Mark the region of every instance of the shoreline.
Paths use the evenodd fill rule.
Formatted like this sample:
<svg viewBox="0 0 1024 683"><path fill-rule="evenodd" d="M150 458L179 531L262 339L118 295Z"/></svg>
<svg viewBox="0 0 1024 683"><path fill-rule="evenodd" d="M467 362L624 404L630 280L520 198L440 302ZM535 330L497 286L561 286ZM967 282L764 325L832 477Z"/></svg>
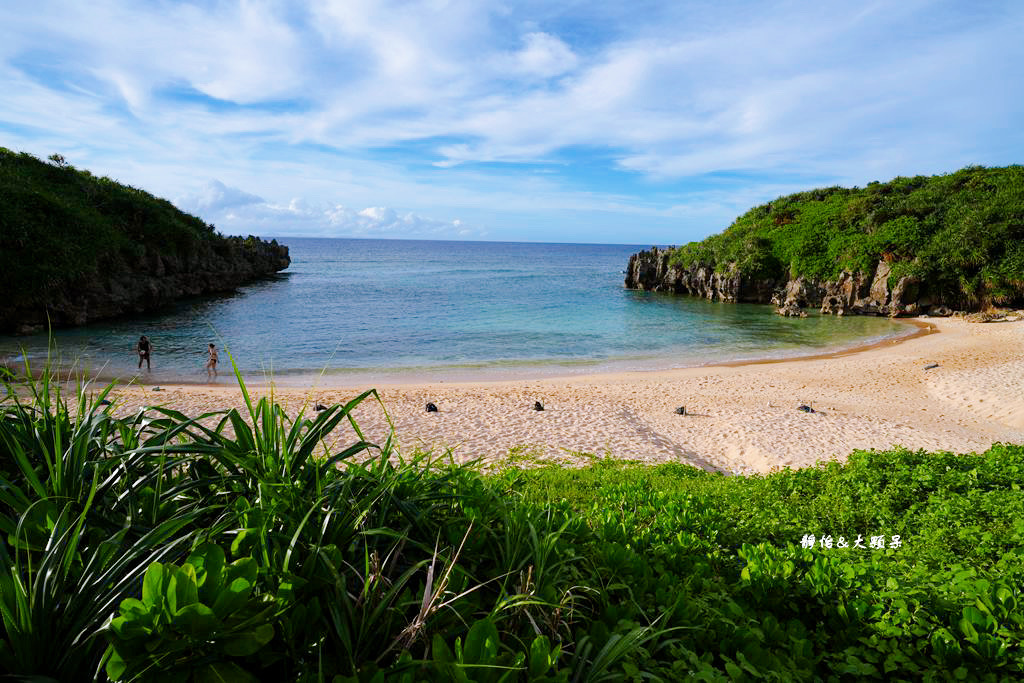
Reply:
<svg viewBox="0 0 1024 683"><path fill-rule="evenodd" d="M723 367L738 367L748 365L783 363L791 361L818 360L843 357L882 348L889 348L893 345L900 344L922 336L940 333L939 329L929 322L924 322L919 319L901 319L899 321L918 328L915 332L893 338L888 338L855 346L817 354L804 355L786 358L770 358L745 361L728 361L715 365Z"/></svg>
<svg viewBox="0 0 1024 683"><path fill-rule="evenodd" d="M382 444L393 424L399 453L405 457L420 449L493 467L508 462L551 462L573 467L602 456L650 463L681 462L723 472L754 473L847 457L852 450L902 447L967 453L985 450L995 442L1024 443L1024 323L970 323L957 319L930 319L904 338L818 356L654 371L591 374L556 378L379 384L380 404L370 398L352 413L370 441ZM192 415L241 406L241 393L236 385L166 385L158 393L153 386L130 385L117 388L118 409L128 412L145 405L165 405ZM340 386L312 385L301 388L247 385L255 396L273 395L291 417L317 404L346 403L372 384ZM348 427L331 435L331 445L352 443L355 434ZM425 403L435 402L440 412L426 413ZM533 411L534 401L544 403L545 411ZM674 414L679 406L687 407L687 416ZM813 407L814 413L799 411L800 404Z"/></svg>
<svg viewBox="0 0 1024 683"><path fill-rule="evenodd" d="M381 372L376 370L347 370L343 372L303 371L272 377L254 375L243 378L247 387L258 389L274 388L296 390L314 386L324 389L346 389L358 386L400 387L433 384L457 385L539 381L572 381L575 377L595 378L603 376L635 375L639 378L655 374L700 368L735 367L840 357L905 342L922 335L937 332L933 325L914 318L896 319L900 324L917 329L911 332L882 338L869 338L848 346L843 345L829 350L816 350L809 353L797 351L791 355L762 356L729 360L712 360L690 364L662 366L668 355L635 360L581 361L576 365L553 362L549 364L509 363L506 368L495 370L493 365L481 363L480 368L468 369L463 366L450 366L428 371L399 369ZM217 380L210 382L204 379L192 380L180 375L154 377L145 373L127 376L103 371L89 373L89 380L97 382L148 387L161 386L211 388L235 385L236 381L226 354L222 353L222 369ZM636 368L634 364L647 362L647 367ZM61 374L74 375L69 371L62 370ZM569 367L579 368L572 372Z"/></svg>

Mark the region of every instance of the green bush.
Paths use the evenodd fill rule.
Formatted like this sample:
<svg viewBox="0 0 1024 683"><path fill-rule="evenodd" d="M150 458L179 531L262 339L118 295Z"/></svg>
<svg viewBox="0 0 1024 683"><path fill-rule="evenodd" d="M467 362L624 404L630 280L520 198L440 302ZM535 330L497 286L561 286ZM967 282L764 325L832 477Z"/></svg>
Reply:
<svg viewBox="0 0 1024 683"><path fill-rule="evenodd" d="M312 416L288 417L273 400L243 398L243 409L191 418L157 407L126 416L85 385L69 400L45 373L38 383L6 383L0 415L0 671L16 676L69 680L525 681L678 680L1015 680L1024 675L1024 495L1024 446L997 445L981 455L895 451L853 453L847 462L751 477L728 477L681 465L646 466L601 459L585 469L511 467L491 474L419 454L402 461L387 442L376 447L365 440L350 414L371 392ZM323 437L347 429L353 445L327 453Z"/></svg>
<svg viewBox="0 0 1024 683"><path fill-rule="evenodd" d="M864 189L827 188L782 197L746 212L722 233L675 249L671 261L683 267L703 264L723 273L735 268L746 278L784 280L802 276L821 281L835 279L842 271L870 273L882 258L891 262L900 275L913 275L933 286L935 293L964 306L1017 303L1024 297L1024 169L1017 165L999 168L969 167L948 175L894 179L887 183L871 183Z"/></svg>
<svg viewBox="0 0 1024 683"><path fill-rule="evenodd" d="M158 253L184 257L200 242L215 242L223 239L214 234L213 227L144 191L93 175L64 163L46 163L27 153L19 153L0 147L0 250L0 289L17 300L40 295L42 291L63 287L97 275L104 264L108 267L113 258L131 263L144 255L148 246Z"/></svg>

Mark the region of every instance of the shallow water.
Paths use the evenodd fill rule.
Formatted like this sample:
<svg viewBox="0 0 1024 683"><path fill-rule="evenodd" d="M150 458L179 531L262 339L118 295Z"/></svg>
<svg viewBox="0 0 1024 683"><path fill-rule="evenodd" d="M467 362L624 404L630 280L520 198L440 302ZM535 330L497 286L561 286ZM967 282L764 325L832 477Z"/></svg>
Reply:
<svg viewBox="0 0 1024 683"><path fill-rule="evenodd" d="M204 382L207 343L230 350L244 376L255 381L270 375L281 384L303 384L322 372L331 383L397 382L424 379L486 379L680 367L727 361L813 354L906 334L913 330L905 324L871 316L781 318L767 306L713 303L693 298L625 290L622 283L629 255L643 246L287 238L293 265L275 278L242 288L235 295L188 300L156 313L54 332L61 359L107 377L133 375L137 361L132 345L145 333L153 343L153 369L141 377L146 382ZM21 348L36 367L46 358L47 336L43 334L24 337L0 337L0 355L9 363L21 361ZM221 353L221 373L231 372L227 354Z"/></svg>

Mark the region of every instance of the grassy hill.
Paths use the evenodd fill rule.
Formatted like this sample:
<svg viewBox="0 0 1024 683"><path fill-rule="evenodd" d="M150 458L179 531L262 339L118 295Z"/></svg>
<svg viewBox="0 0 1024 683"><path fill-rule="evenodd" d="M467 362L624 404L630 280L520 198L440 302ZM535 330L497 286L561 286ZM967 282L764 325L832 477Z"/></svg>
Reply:
<svg viewBox="0 0 1024 683"><path fill-rule="evenodd" d="M872 273L880 260L891 263L890 288L904 275L926 284L937 298L968 308L1024 302L1024 167L1016 165L999 168L970 167L948 175L899 177L885 183L874 182L863 188L830 187L789 195L749 210L720 234L675 249L670 262L686 268L696 265L710 266L717 272L738 271L744 279L787 281L801 276L818 282L835 280L842 271Z"/></svg>
<svg viewBox="0 0 1024 683"><path fill-rule="evenodd" d="M222 271L227 289L238 285L244 278L273 273L287 266L287 249L251 240L218 236L213 226L144 191L71 167L56 155L47 163L27 154L0 148L0 288L6 297L0 308L0 332L21 322L45 323L47 312L56 324L79 324L87 319L154 308L181 294L202 293L186 282L198 272L213 269ZM153 275L165 280L151 283L146 280Z"/></svg>

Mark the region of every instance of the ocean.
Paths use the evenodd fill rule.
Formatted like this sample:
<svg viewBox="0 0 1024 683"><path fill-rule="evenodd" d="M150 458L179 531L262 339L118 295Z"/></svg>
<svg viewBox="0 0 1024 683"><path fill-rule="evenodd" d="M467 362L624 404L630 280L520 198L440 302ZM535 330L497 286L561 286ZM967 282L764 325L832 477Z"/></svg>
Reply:
<svg viewBox="0 0 1024 683"><path fill-rule="evenodd" d="M536 377L612 371L655 370L732 361L789 357L841 349L911 333L910 326L883 318L811 316L803 319L782 318L768 306L716 303L688 297L625 290L622 282L629 255L647 246L356 239L277 238L291 249L292 266L274 278L241 288L235 294L184 300L159 312L54 331L53 337L63 366L73 366L100 377L128 379L137 373L133 345L143 333L153 342L152 371L139 374L145 383L206 382L206 345L213 341L221 351L221 382L231 369L226 348L247 380L302 386L323 375L322 383L353 384ZM27 358L35 368L46 360L48 336L0 337L0 355L9 365Z"/></svg>

